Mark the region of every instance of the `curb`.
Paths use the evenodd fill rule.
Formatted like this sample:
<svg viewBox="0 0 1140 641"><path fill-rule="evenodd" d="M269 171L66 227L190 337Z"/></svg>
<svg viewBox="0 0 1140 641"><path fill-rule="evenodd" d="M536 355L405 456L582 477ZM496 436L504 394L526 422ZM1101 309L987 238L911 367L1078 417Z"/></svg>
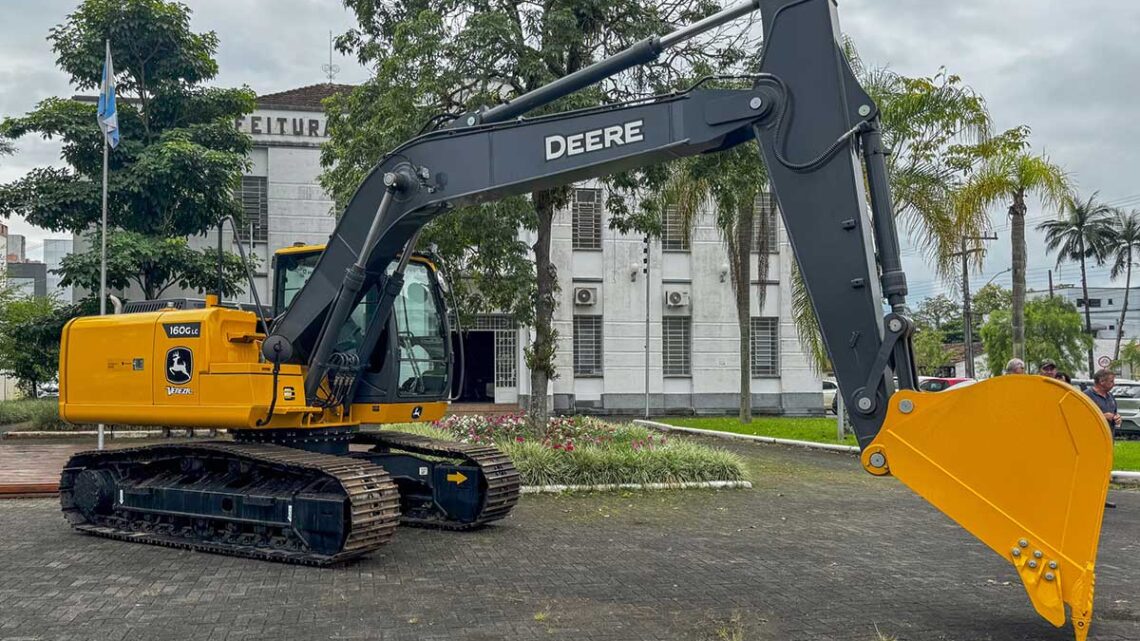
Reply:
<svg viewBox="0 0 1140 641"><path fill-rule="evenodd" d="M675 426L659 422L640 419L635 419L633 423L665 431L677 431L734 440L741 440L802 447L855 454L860 452L859 447L778 438L701 429Z"/></svg>
<svg viewBox="0 0 1140 641"><path fill-rule="evenodd" d="M747 481L704 481L698 482L663 483L587 485L556 485L524 486L519 489L521 494L555 493L585 491L643 490L703 489L752 489L752 483Z"/></svg>
<svg viewBox="0 0 1140 641"><path fill-rule="evenodd" d="M15 440L22 439L68 439L78 437L97 437L98 432L91 430L83 430L81 431L15 431L3 433L2 438ZM108 430L104 432L105 438L113 439L118 438L138 438L161 437L165 435L163 430ZM172 436L178 436L193 437L191 431L186 429L172 429L168 432ZM208 428L194 430L194 432L209 432Z"/></svg>
<svg viewBox="0 0 1140 641"><path fill-rule="evenodd" d="M597 491L634 490L718 489L752 489L752 483L747 481L705 481L699 482L624 484L592 485L556 485L524 486L520 488L520 494L532 494ZM0 499L31 498L48 498L58 495L58 483L49 484L22 484L0 485Z"/></svg>
<svg viewBox="0 0 1140 641"><path fill-rule="evenodd" d="M841 452L857 455L861 452L858 447L833 444L768 437L675 426L663 423L641 419L635 419L633 423L665 431L672 431L689 433L720 438L802 447L810 449ZM1134 485L1140 485L1140 472L1126 471L1111 471L1111 481L1116 483Z"/></svg>

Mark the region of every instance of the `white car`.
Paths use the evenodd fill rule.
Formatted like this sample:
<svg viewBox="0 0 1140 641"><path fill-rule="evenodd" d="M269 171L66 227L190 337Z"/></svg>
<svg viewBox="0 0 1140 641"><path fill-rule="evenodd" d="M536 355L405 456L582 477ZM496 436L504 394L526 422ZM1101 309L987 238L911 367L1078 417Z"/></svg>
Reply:
<svg viewBox="0 0 1140 641"><path fill-rule="evenodd" d="M828 378L822 379L822 385L823 405L826 410L830 410L835 414L837 407L836 397L838 392L838 386L834 378Z"/></svg>

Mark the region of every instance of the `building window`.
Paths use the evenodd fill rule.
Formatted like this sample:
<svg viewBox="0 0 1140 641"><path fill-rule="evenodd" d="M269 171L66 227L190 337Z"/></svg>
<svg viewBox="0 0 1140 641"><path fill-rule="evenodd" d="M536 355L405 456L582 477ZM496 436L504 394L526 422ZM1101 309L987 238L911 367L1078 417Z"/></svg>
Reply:
<svg viewBox="0 0 1140 641"><path fill-rule="evenodd" d="M247 243L251 241L265 243L268 239L267 177L261 176L243 176L241 180L240 199L243 212L243 220L238 223L238 238L240 242Z"/></svg>
<svg viewBox="0 0 1140 641"><path fill-rule="evenodd" d="M1109 306L1113 305L1113 299L1109 298L1111 299L1108 299L1107 303Z"/></svg>
<svg viewBox="0 0 1140 641"><path fill-rule="evenodd" d="M1088 299L1088 308L1097 308L1101 307L1101 299ZM1077 298L1077 307L1079 308L1085 306L1085 299Z"/></svg>
<svg viewBox="0 0 1140 641"><path fill-rule="evenodd" d="M759 253L763 248L769 253L778 253L778 212L774 196L769 192L763 192L757 196L753 217L754 232L753 237L753 251Z"/></svg>
<svg viewBox="0 0 1140 641"><path fill-rule="evenodd" d="M773 317L752 317L751 322L750 344L751 350L751 375L755 378L779 376L779 354L778 319Z"/></svg>
<svg viewBox="0 0 1140 641"><path fill-rule="evenodd" d="M664 316L663 321L663 375L669 377L683 377L691 375L691 318L680 316Z"/></svg>
<svg viewBox="0 0 1140 641"><path fill-rule="evenodd" d="M502 388L517 387L517 369L516 365L517 345L517 331L513 330L495 331L494 338L495 359L494 364L494 377L495 387Z"/></svg>
<svg viewBox="0 0 1140 641"><path fill-rule="evenodd" d="M572 207L572 245L574 250L601 250L601 220L602 198L601 189L575 189Z"/></svg>
<svg viewBox="0 0 1140 641"><path fill-rule="evenodd" d="M662 246L664 251L690 251L690 238L684 226L683 218L678 207L674 206L666 206L662 221Z"/></svg>
<svg viewBox="0 0 1140 641"><path fill-rule="evenodd" d="M579 377L603 376L603 316L574 316L573 323L573 352L574 374Z"/></svg>

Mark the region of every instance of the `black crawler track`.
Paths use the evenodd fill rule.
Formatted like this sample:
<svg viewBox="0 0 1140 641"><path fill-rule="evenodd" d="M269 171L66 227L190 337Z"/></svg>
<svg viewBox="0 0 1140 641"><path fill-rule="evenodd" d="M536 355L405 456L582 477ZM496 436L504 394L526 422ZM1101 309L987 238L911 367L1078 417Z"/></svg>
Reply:
<svg viewBox="0 0 1140 641"><path fill-rule="evenodd" d="M321 566L340 563L363 556L390 540L399 520L398 488L382 468L356 458L325 455L277 445L219 442L182 445L162 445L106 451L89 451L74 455L61 474L60 497L64 515L77 531L115 539L274 561ZM269 504L275 501L289 502L289 523L261 524L217 514L180 513L170 509L149 512L123 508L114 497L119 488L142 488L146 491L175 487L181 490L244 490L224 484L236 484L239 479L256 490L241 497ZM293 524L292 499L303 495L314 496L343 512L343 522L320 524L321 529L338 528L340 549L318 551L307 545L311 533L301 524ZM228 467L232 473L191 476L176 472L187 463ZM104 496L113 483L110 501Z"/></svg>
<svg viewBox="0 0 1140 641"><path fill-rule="evenodd" d="M480 512L473 522L458 522L440 514L427 519L403 515L400 522L406 525L453 530L469 530L506 517L519 499L520 476L509 457L493 446L468 444L434 439L413 434L391 431L370 431L353 434L352 443L373 445L373 452L403 451L411 454L461 460L464 464L476 466L481 470L485 484Z"/></svg>

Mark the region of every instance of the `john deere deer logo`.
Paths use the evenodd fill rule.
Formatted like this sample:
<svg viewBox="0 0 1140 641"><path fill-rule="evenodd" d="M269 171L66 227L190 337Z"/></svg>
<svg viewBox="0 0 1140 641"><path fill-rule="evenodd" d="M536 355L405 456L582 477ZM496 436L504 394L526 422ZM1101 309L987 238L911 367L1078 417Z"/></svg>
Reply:
<svg viewBox="0 0 1140 641"><path fill-rule="evenodd" d="M190 349L183 347L175 347L168 350L166 357L166 378L169 383L176 385L183 385L189 383L192 377L192 353Z"/></svg>

